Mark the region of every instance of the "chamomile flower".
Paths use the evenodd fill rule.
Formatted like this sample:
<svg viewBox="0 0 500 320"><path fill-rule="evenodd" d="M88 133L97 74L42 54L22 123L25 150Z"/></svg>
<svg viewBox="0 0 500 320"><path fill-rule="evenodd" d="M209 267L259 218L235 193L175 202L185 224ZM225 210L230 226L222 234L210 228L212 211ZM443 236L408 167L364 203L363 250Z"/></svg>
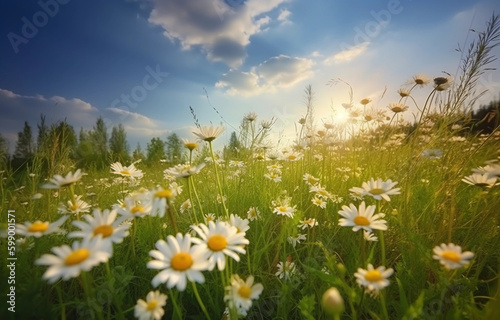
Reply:
<svg viewBox="0 0 500 320"><path fill-rule="evenodd" d="M58 212L62 214L73 214L77 215L81 213L86 213L90 211L91 206L86 202L82 200L81 201L82 195L77 195L74 200L69 200L67 201L67 205L65 205L61 203L58 208Z"/></svg>
<svg viewBox="0 0 500 320"><path fill-rule="evenodd" d="M60 226L67 220L68 216L64 216L52 223L48 222L36 221L32 223L30 222L26 222L23 224L16 224L16 234L27 237L32 236L38 238L42 237L41 236L61 231Z"/></svg>
<svg viewBox="0 0 500 320"><path fill-rule="evenodd" d="M199 144L197 142L191 141L187 139L182 139L183 143L184 143L184 147L191 151L192 151L197 148L198 148Z"/></svg>
<svg viewBox="0 0 500 320"><path fill-rule="evenodd" d="M446 244L443 243L439 246L434 247L433 252L434 253L433 258L437 260L447 269L456 269L465 266L469 264L471 259L475 256L473 253L469 251L463 252L461 247L452 243Z"/></svg>
<svg viewBox="0 0 500 320"><path fill-rule="evenodd" d="M317 220L313 218L308 218L310 219L301 220L298 226L300 228L303 230L304 230L307 228L312 228L318 225L318 224Z"/></svg>
<svg viewBox="0 0 500 320"><path fill-rule="evenodd" d="M159 188L154 189L151 193L152 198L151 199L152 203L151 216L159 216L161 219L165 214L165 212L168 207L170 203L175 197L176 195L174 191L170 189L164 189L161 187L157 187Z"/></svg>
<svg viewBox="0 0 500 320"><path fill-rule="evenodd" d="M279 279L281 279L290 280L292 275L293 276L296 272L296 268L294 262L291 261L291 257L288 257L286 261L284 262L280 261L277 266L278 270L275 274Z"/></svg>
<svg viewBox="0 0 500 320"><path fill-rule="evenodd" d="M232 214L230 216L229 224L235 227L236 227L238 233L246 233L246 231L250 229L249 224L249 220L240 218L238 215Z"/></svg>
<svg viewBox="0 0 500 320"><path fill-rule="evenodd" d="M157 290L158 291L150 291L146 297L146 301L139 299L134 309L134 316L140 320L158 320L162 318L165 312L164 313L163 307L166 305L167 297L166 295L161 293Z"/></svg>
<svg viewBox="0 0 500 320"><path fill-rule="evenodd" d="M40 188L51 189L60 189L58 188L69 186L75 183L81 179L83 175L81 169L77 169L74 174L70 171L64 178L60 175L54 175L52 179L47 184L43 184Z"/></svg>
<svg viewBox="0 0 500 320"><path fill-rule="evenodd" d="M397 113L401 113L409 109L409 107L401 103L390 103L388 107L391 111L397 114Z"/></svg>
<svg viewBox="0 0 500 320"><path fill-rule="evenodd" d="M314 205L323 209L327 208L326 207L327 202L322 198L317 195L315 195L311 201Z"/></svg>
<svg viewBox="0 0 500 320"><path fill-rule="evenodd" d="M471 170L475 173L478 173L483 175L486 174L487 174L487 178L490 179L496 177L496 178L500 178L500 164L494 163L490 163L492 164L487 164L486 166Z"/></svg>
<svg viewBox="0 0 500 320"><path fill-rule="evenodd" d="M116 221L117 214L116 210L111 210L105 209L102 213L100 209L94 209L93 215L84 215L83 218L87 221L73 221L72 224L81 230L77 231L74 231L68 234L68 238L83 238L88 237L93 238L101 235L104 248L108 250L112 255L112 243L121 243L125 237L129 235L128 229L131 225L127 224L120 224L120 221Z"/></svg>
<svg viewBox="0 0 500 320"><path fill-rule="evenodd" d="M189 209L192 208L191 200L189 199L188 199L182 203L180 207L180 212L183 213Z"/></svg>
<svg viewBox="0 0 500 320"><path fill-rule="evenodd" d="M464 177L462 181L470 185L473 185L486 188L490 188L496 185L497 183L497 178L496 176L490 177L489 173L479 174L481 173L473 173L472 175Z"/></svg>
<svg viewBox="0 0 500 320"><path fill-rule="evenodd" d="M272 171L265 174L264 173L264 177L275 182L280 182L281 180L281 176L279 172L275 171Z"/></svg>
<svg viewBox="0 0 500 320"><path fill-rule="evenodd" d="M71 278L78 277L82 271L89 271L98 264L107 262L111 255L108 251L104 249L102 238L100 236L91 238L84 238L82 242L77 241L73 242L72 247L65 245L50 249L55 255L49 254L45 254L34 262L37 265L45 265L49 267L42 277L44 280L48 280L48 283L53 283L60 279L65 281Z"/></svg>
<svg viewBox="0 0 500 320"><path fill-rule="evenodd" d="M376 207L377 206L373 205L366 207L364 200L360 205L358 210L351 202L349 207L344 205L338 213L344 218L339 219L339 226L353 226L352 230L356 232L361 229L371 232L374 230L387 230L386 220L381 219L386 215L382 213L374 214Z"/></svg>
<svg viewBox="0 0 500 320"><path fill-rule="evenodd" d="M202 224L192 227L201 239L195 238L193 240L197 247L201 248L206 252L205 257L208 260L210 272L217 264L218 270L224 270L226 263L226 255L237 261L241 261L237 253L244 254L246 253L244 246L249 244L249 240L245 238L245 234L237 231L237 228L224 221L218 221L215 223L211 221L206 225Z"/></svg>
<svg viewBox="0 0 500 320"><path fill-rule="evenodd" d="M252 221L259 218L260 216L260 212L258 208L256 207L250 207L248 211L247 212L247 218L251 221Z"/></svg>
<svg viewBox="0 0 500 320"><path fill-rule="evenodd" d="M418 74L414 76L413 76L412 80L409 81L409 83L412 83L416 85L423 86L429 84L431 80L429 77L423 74Z"/></svg>
<svg viewBox="0 0 500 320"><path fill-rule="evenodd" d="M226 293L223 300L227 303L229 308L235 308L238 310L238 314L242 316L246 316L248 311L252 305L252 300L257 300L262 292L263 290L263 285L260 283L254 283L254 276L249 276L245 281L235 274L231 276L231 285L225 287Z"/></svg>
<svg viewBox="0 0 500 320"><path fill-rule="evenodd" d="M215 214L213 213L206 213L208 214L204 214L204 218L205 224L207 224L211 221L215 221L216 219Z"/></svg>
<svg viewBox="0 0 500 320"><path fill-rule="evenodd" d="M315 177L310 174L306 173L305 175L304 173L303 180L310 186L312 186L317 185L320 181L321 180Z"/></svg>
<svg viewBox="0 0 500 320"><path fill-rule="evenodd" d="M193 166L189 164L179 164L171 168L164 170L164 174L167 175L171 175L177 178L187 178L195 174L197 174L205 167L205 163L202 163L197 166Z"/></svg>
<svg viewBox="0 0 500 320"><path fill-rule="evenodd" d="M203 126L199 127L196 131L193 131L193 134L197 136L200 140L210 142L214 140L218 137L224 132L225 128L222 126L217 126L215 127L212 125L208 126Z"/></svg>
<svg viewBox="0 0 500 320"><path fill-rule="evenodd" d="M143 172L135 167L134 163L133 163L129 166L123 166L120 162L116 162L112 164L111 165L111 173L119 175L123 177L128 178L132 180L136 179L141 179L143 176Z"/></svg>
<svg viewBox="0 0 500 320"><path fill-rule="evenodd" d="M150 214L152 209L151 196L148 190L142 190L144 191L135 192L127 196L124 200L119 206L115 206L116 211L121 215L120 220L121 221L138 218L142 218Z"/></svg>
<svg viewBox="0 0 500 320"><path fill-rule="evenodd" d="M298 235L294 237L292 236L287 237L287 241L295 248L297 244L300 244L301 242L306 240L306 234L296 234Z"/></svg>
<svg viewBox="0 0 500 320"><path fill-rule="evenodd" d="M383 199L387 201L391 201L389 195L395 195L400 194L400 188L393 188L399 182L394 182L390 179L386 181L382 181L381 179L374 180L372 177L371 180L367 182L363 182L361 189L358 187L354 187L348 190L355 194L359 194L362 198L366 195L372 196L374 199L379 200Z"/></svg>
<svg viewBox="0 0 500 320"><path fill-rule="evenodd" d="M447 77L438 77L434 78L434 87L436 91L443 91L449 89L453 81L453 78L449 76Z"/></svg>
<svg viewBox="0 0 500 320"><path fill-rule="evenodd" d="M372 264L368 264L367 269L358 268L357 272L354 274L356 278L356 282L361 286L365 287L366 292L377 295L380 290L386 287L390 284L388 278L393 274L394 270L391 268L386 269L384 266L381 266L376 269L375 270Z"/></svg>
<svg viewBox="0 0 500 320"><path fill-rule="evenodd" d="M275 214L280 215L286 216L290 218L293 218L296 208L295 206L292 207L287 204L282 204L277 206L273 209L273 213L277 213Z"/></svg>
<svg viewBox="0 0 500 320"><path fill-rule="evenodd" d="M207 270L208 262L205 258L206 250L199 246L192 246L192 239L189 234L183 235L179 232L174 238L171 234L167 238L167 243L163 240L158 240L155 245L158 250L152 250L148 253L155 259L147 262L147 268L162 270L153 278L151 283L155 288L162 283L166 283L166 286L169 290L175 286L179 291L184 291L188 280L192 282L204 283L205 279L201 271Z"/></svg>
<svg viewBox="0 0 500 320"><path fill-rule="evenodd" d="M321 184L317 183L319 184L314 185L310 185L309 193L316 193L316 196L325 199L323 200L327 200L331 198L332 197L331 193L326 190Z"/></svg>

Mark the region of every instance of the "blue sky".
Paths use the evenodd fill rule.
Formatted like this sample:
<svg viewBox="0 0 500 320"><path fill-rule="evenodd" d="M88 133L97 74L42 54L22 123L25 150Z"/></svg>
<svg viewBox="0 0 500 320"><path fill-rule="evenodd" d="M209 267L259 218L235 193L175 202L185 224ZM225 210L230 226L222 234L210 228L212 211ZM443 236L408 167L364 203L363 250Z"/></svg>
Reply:
<svg viewBox="0 0 500 320"><path fill-rule="evenodd" d="M277 118L274 131L293 137L293 122L305 115L304 88L311 84L314 92L315 119L318 124L331 118L332 112L349 100L347 85L326 86L328 80L339 78L349 83L354 89L354 102L370 97L375 108L383 108L398 99L396 91L415 74L422 73L432 76L440 76L444 70L455 76L460 62L460 53L454 50L474 37L469 28L483 30L492 13L500 11L496 0L464 1L430 1L394 0L387 1L221 0L82 1L59 0L22 1L5 0L0 6L1 35L0 56L0 133L9 140L13 150L18 133L27 120L34 130L42 112L50 124L65 119L78 130L92 128L98 115L104 117L110 133L112 126L122 123L126 128L131 149L139 142L144 146L153 137L165 138L174 131L182 137L191 138L194 125L188 106L193 107L202 124L219 124L222 120L212 107L216 108L224 119L227 130L221 142L227 141L231 132L237 129L243 116L249 112L256 112L260 119ZM482 99L486 102L499 97L500 77L497 70L484 76L480 82L481 89L491 90ZM430 91L421 89L422 96Z"/></svg>

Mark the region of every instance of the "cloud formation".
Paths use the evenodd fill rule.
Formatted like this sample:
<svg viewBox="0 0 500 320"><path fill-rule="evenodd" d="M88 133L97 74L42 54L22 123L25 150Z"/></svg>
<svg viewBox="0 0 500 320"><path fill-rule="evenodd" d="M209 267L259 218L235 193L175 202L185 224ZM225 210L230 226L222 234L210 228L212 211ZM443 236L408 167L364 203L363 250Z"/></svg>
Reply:
<svg viewBox="0 0 500 320"><path fill-rule="evenodd" d="M173 42L178 41L184 50L190 49L194 46L200 46L210 61L221 61L233 68L240 67L246 57L245 47L250 43L250 37L264 30L271 20L266 14L287 0L249 0L245 1L201 0L180 1L176 0L152 0L153 8L149 17L149 22L164 29L163 34Z"/></svg>
<svg viewBox="0 0 500 320"><path fill-rule="evenodd" d="M246 96L254 95L264 92L273 92L277 89L291 87L305 79L312 77L313 73L312 67L314 63L311 59L296 57L292 57L285 55L279 55L269 59L252 68L247 72L235 70L231 70L227 73L223 75L221 79L216 83L216 87L224 89L227 94L232 95L240 94Z"/></svg>
<svg viewBox="0 0 500 320"><path fill-rule="evenodd" d="M371 42L363 42L363 43L356 45L341 51L329 57L322 62L326 65L330 65L338 63L346 62L350 61L359 56L363 54L367 49L370 43Z"/></svg>

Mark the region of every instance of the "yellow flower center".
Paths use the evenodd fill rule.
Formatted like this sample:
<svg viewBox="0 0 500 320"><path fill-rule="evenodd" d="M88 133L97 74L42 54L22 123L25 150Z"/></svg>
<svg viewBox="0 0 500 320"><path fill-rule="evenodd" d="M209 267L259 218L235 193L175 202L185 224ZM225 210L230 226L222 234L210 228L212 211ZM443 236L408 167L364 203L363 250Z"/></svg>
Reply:
<svg viewBox="0 0 500 320"><path fill-rule="evenodd" d="M193 262L193 261L189 253L181 252L179 252L174 255L171 260L171 267L175 270L179 271L183 271L188 269L192 266Z"/></svg>
<svg viewBox="0 0 500 320"><path fill-rule="evenodd" d="M362 99L360 103L363 105L365 105L369 103L370 102L372 101L369 99Z"/></svg>
<svg viewBox="0 0 500 320"><path fill-rule="evenodd" d="M156 300L152 300L147 303L146 310L151 311L155 310L158 304Z"/></svg>
<svg viewBox="0 0 500 320"><path fill-rule="evenodd" d="M403 108L398 106L395 106L391 108L391 112L392 111L396 113L402 112L403 110Z"/></svg>
<svg viewBox="0 0 500 320"><path fill-rule="evenodd" d="M385 190L380 188L373 188L375 189L371 189L370 192L373 195L379 195L385 193Z"/></svg>
<svg viewBox="0 0 500 320"><path fill-rule="evenodd" d="M355 224L362 226L366 226L370 225L370 222L366 217L358 215L353 220Z"/></svg>
<svg viewBox="0 0 500 320"><path fill-rule="evenodd" d="M76 204L72 204L70 208L72 211L76 211L79 207L80 206Z"/></svg>
<svg viewBox="0 0 500 320"><path fill-rule="evenodd" d="M279 206L279 211L283 212L287 212L287 208L283 206L281 206L280 208Z"/></svg>
<svg viewBox="0 0 500 320"><path fill-rule="evenodd" d="M50 223L46 222L36 221L38 222L33 223L28 229L29 232L45 232L48 228Z"/></svg>
<svg viewBox="0 0 500 320"><path fill-rule="evenodd" d="M245 285L242 285L238 290L238 295L243 298L248 299L250 299L252 292L251 288Z"/></svg>
<svg viewBox="0 0 500 320"><path fill-rule="evenodd" d="M461 259L461 256L457 253L453 251L448 250L444 250L441 255L444 259L457 263L459 263Z"/></svg>
<svg viewBox="0 0 500 320"><path fill-rule="evenodd" d="M64 262L66 266L71 266L79 264L84 261L90 256L90 251L87 249L83 248L75 250L66 257Z"/></svg>
<svg viewBox="0 0 500 320"><path fill-rule="evenodd" d="M190 142L189 143L185 143L185 147L190 150L192 151L193 150L197 148L198 147L198 143Z"/></svg>
<svg viewBox="0 0 500 320"><path fill-rule="evenodd" d="M225 237L221 235L215 235L211 237L208 240L207 244L209 248L213 251L220 251L226 248L227 244L227 241Z"/></svg>
<svg viewBox="0 0 500 320"><path fill-rule="evenodd" d="M131 175L131 174L128 170L124 170L120 172L121 174L126 175Z"/></svg>
<svg viewBox="0 0 500 320"><path fill-rule="evenodd" d="M383 279L382 274L377 270L369 270L365 275L365 279L370 282L375 282L379 281Z"/></svg>
<svg viewBox="0 0 500 320"><path fill-rule="evenodd" d="M145 211L145 207L141 206L135 206L131 208L130 212L133 214L139 213L143 213Z"/></svg>
<svg viewBox="0 0 500 320"><path fill-rule="evenodd" d="M154 196L160 198L171 198L172 196L172 191L168 189L164 189L166 190L163 190L156 192Z"/></svg>
<svg viewBox="0 0 500 320"><path fill-rule="evenodd" d="M287 156L288 160L294 160L298 157L297 156L292 154L293 155L289 155L288 158Z"/></svg>
<svg viewBox="0 0 500 320"><path fill-rule="evenodd" d="M96 227L93 232L94 236L101 234L103 238L109 237L113 232L113 228L109 225L101 225L97 227Z"/></svg>
<svg viewBox="0 0 500 320"><path fill-rule="evenodd" d="M257 155L256 159L259 160L263 160L264 158L264 156L262 155Z"/></svg>

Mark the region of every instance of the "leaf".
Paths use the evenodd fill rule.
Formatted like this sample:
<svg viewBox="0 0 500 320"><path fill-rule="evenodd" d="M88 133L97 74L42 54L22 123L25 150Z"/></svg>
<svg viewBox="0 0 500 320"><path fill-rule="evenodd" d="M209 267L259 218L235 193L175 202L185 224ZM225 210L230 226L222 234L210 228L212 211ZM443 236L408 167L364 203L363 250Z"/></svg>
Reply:
<svg viewBox="0 0 500 320"><path fill-rule="evenodd" d="M302 314L304 319L309 320L313 320L317 319L312 315L314 314L315 306L316 303L314 295L310 294L312 295L304 296L299 302L298 307Z"/></svg>

